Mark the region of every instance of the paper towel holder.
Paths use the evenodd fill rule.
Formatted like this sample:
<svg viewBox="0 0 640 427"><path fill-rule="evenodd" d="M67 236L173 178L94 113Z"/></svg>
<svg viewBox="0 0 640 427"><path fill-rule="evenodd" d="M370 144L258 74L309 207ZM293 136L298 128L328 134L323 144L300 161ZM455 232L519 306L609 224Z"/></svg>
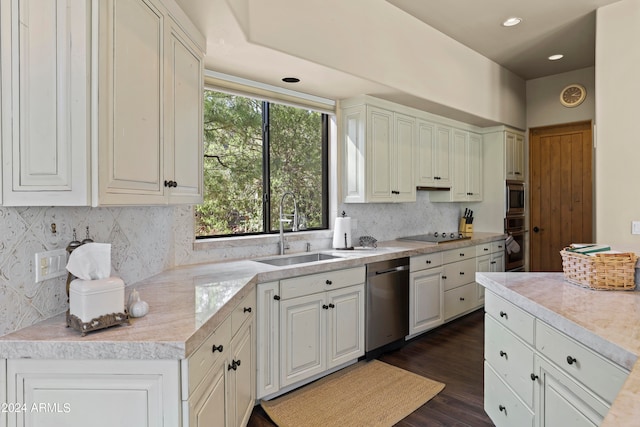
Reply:
<svg viewBox="0 0 640 427"><path fill-rule="evenodd" d="M348 234L346 233L344 233L344 247L334 247L335 250L352 250L356 249L352 246L349 246L348 238ZM344 219L346 216L346 212L343 210L341 214L341 215Z"/></svg>

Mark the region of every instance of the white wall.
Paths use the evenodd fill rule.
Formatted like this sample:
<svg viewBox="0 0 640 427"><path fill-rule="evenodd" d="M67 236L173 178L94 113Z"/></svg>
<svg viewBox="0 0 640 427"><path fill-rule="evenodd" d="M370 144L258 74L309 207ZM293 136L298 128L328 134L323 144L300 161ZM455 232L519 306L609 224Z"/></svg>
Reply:
<svg viewBox="0 0 640 427"><path fill-rule="evenodd" d="M640 104L636 97L640 92L640 49L636 43L640 38L640 0L624 0L597 10L596 31L596 145L596 241L609 243L617 249L634 251L640 254L640 235L631 235L631 220L640 220L640 196L636 187L640 181L640 168L637 163L640 156L640 144L638 128L640 121Z"/></svg>
<svg viewBox="0 0 640 427"><path fill-rule="evenodd" d="M490 60L415 18L384 0L325 0L318 2L305 2L302 8L297 0L246 0L228 3L234 9L248 41L388 86L414 96L483 118L520 128L525 128L525 84L521 78Z"/></svg>

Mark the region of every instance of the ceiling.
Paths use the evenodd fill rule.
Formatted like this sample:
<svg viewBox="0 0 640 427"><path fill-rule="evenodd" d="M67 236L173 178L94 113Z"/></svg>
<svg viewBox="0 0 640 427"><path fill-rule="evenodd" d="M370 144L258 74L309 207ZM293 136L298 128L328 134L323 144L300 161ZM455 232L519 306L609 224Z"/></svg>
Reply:
<svg viewBox="0 0 640 427"><path fill-rule="evenodd" d="M525 80L561 73L591 66L595 64L595 9L619 0L428 0L385 0L390 4L402 10L515 73ZM480 126L489 126L495 123L407 94L381 84L275 50L247 42L244 34L225 0L175 0L206 38L205 68L222 73L330 99L343 99L362 94L369 94ZM524 20L517 27L505 28L500 25L503 20L515 14ZM302 77L302 81L293 87L280 80L287 75ZM552 53L562 53L566 56L560 61L551 62L546 58Z"/></svg>

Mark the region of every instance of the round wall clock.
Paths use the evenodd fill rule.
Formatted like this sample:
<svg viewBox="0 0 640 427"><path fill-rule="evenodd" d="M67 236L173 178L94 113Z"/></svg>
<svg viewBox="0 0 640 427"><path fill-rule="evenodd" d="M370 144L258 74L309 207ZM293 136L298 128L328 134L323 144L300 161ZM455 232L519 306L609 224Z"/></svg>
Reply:
<svg viewBox="0 0 640 427"><path fill-rule="evenodd" d="M560 101L563 106L568 107L575 107L581 104L585 100L586 96L586 88L579 84L571 84L566 87L561 91L560 96Z"/></svg>

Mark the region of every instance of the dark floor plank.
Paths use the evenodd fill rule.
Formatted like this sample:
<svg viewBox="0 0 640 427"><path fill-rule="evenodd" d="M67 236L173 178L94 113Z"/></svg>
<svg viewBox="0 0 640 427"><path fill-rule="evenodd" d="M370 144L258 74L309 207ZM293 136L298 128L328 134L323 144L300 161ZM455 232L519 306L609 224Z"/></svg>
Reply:
<svg viewBox="0 0 640 427"><path fill-rule="evenodd" d="M401 349L382 355L379 359L390 364L446 384L445 389L431 400L397 424L398 427L429 427L433 426L462 427L473 427L494 426L483 409L483 377L484 315L482 309L433 330L409 342ZM275 426L260 406L256 406L248 423L248 427L271 427Z"/></svg>

